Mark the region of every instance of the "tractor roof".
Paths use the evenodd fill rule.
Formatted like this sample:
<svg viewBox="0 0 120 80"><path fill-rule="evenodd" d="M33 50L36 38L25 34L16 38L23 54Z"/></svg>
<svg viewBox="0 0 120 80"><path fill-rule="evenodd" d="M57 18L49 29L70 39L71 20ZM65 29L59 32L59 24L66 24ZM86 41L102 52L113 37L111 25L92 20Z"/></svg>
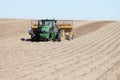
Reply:
<svg viewBox="0 0 120 80"><path fill-rule="evenodd" d="M57 21L54 19L42 19L42 21Z"/></svg>

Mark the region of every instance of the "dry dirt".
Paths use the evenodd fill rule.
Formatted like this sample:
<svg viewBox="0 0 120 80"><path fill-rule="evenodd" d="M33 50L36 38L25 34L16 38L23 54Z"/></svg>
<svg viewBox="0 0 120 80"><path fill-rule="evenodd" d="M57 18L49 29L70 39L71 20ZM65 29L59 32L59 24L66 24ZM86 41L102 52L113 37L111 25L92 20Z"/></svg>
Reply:
<svg viewBox="0 0 120 80"><path fill-rule="evenodd" d="M76 37L73 41L53 42L39 42L21 41L21 38L26 38L27 40L30 36L28 35L27 31L30 26L30 20L19 20L1 19L0 22L0 80L120 80L120 22L106 21L74 21L75 30L77 39Z"/></svg>

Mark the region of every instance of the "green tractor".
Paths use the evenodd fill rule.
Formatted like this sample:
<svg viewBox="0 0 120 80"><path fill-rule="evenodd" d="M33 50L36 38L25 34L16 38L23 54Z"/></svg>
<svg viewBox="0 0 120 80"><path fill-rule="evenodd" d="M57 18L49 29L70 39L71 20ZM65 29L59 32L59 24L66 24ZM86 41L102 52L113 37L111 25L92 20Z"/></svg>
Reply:
<svg viewBox="0 0 120 80"><path fill-rule="evenodd" d="M28 31L31 36L31 40L34 41L62 41L66 39L66 34L70 36L73 35L72 28L72 26L70 25L56 25L56 22L58 22L54 19L49 19L51 20L45 19L41 20L36 21L39 23L33 25L29 30L30 31ZM72 39L73 37L74 36L71 37ZM68 38L70 39L70 37Z"/></svg>

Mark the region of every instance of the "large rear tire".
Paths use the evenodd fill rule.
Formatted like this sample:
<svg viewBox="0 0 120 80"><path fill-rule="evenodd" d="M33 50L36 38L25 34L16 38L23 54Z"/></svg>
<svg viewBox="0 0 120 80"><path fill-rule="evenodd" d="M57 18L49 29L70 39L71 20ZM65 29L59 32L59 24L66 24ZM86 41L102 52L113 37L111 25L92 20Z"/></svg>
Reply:
<svg viewBox="0 0 120 80"><path fill-rule="evenodd" d="M58 33L58 41L64 41L65 39L65 31L64 30L60 30Z"/></svg>
<svg viewBox="0 0 120 80"><path fill-rule="evenodd" d="M31 35L31 41L38 41L38 39L36 35Z"/></svg>

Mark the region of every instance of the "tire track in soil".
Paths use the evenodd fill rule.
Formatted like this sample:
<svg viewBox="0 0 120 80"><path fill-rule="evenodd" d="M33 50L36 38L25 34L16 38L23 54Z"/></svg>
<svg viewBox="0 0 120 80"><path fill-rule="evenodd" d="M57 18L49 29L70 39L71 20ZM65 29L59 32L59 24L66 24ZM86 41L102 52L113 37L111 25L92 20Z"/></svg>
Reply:
<svg viewBox="0 0 120 80"><path fill-rule="evenodd" d="M107 28L104 28L106 30L100 31L100 29L99 28L102 28L102 27L107 27L105 25L107 25L106 21L105 23L101 21L101 22L95 22L95 23L93 23L94 25L91 24L91 28L93 28L93 29L90 29L88 28L89 24L86 25L87 27L86 28L88 28L89 30L85 31L85 33L84 32L80 34L80 36L77 37L76 39L70 42L68 42L66 41L66 42L63 42L61 44L58 44L58 43L54 43L54 46L52 46L53 45L53 43L48 43L48 45L47 46L44 46L42 47L42 45L46 45L46 43L43 43L43 44L38 45L36 44L36 45L31 45L28 47L28 46L25 46L25 49L27 49L28 50L30 46L31 47L31 46L36 46L37 45L37 48L39 47L42 47L41 49L43 49L40 52L37 52L39 50L35 49L31 52L29 54L27 53L27 55L25 55L25 53L22 53L22 52L24 52L24 51L22 50L23 48L20 48L21 51L21 53L19 51L18 54L16 54L14 53L14 54L12 54L13 57L15 56L16 57L15 59L17 59L17 58L23 58L21 59L22 61L18 61L18 63L16 63L14 65L11 66L9 66L10 64L9 62L2 62L2 61L7 61L2 59L2 56L0 57L1 59L0 59L0 62L1 62L0 66L1 68L0 68L1 71L4 71L2 70L3 67L1 67L2 65L5 65L8 66L8 68L11 68L11 69L8 69L8 73L6 72L6 74L4 74L9 76L12 77L11 79L15 79L15 80L37 80L38 79L38 80L41 79L42 80L43 79L43 80L55 80L56 79L57 80L57 79L60 80L60 78L59 78L59 73L60 73L60 75L64 76L61 80L64 80L65 78L64 77L70 77L68 75L70 75L72 78L70 80L72 80L74 78L75 79L74 74L77 69L81 70L82 68L89 67L89 70L88 71L86 70L86 72L91 73L91 72L89 72L89 70L91 71L91 68L93 70L95 67L99 67L99 65L101 65L101 67L104 67L103 64L106 64L107 63L107 61L104 62L102 59L105 59L106 60L104 55L107 55L107 53L105 53L106 50L109 51L108 49L111 48L111 47L114 42L118 34L119 34L119 31L117 30L113 27L110 28L109 26L108 29ZM113 58L114 61L114 57L112 57L112 55L116 55L111 53L111 52L110 55L108 55L109 57L111 56L112 58ZM82 76L86 76L86 74L83 72L81 73ZM96 51L96 53L92 53L95 52L95 50L97 50L97 48L98 48L99 51ZM85 64L82 63L83 61L88 62ZM93 30L95 32L92 34L92 33L90 33ZM4 77L0 76L0 79L2 79ZM81 29L85 30L85 29L83 29L83 26L81 27ZM90 65L92 65L95 64L95 67ZM104 26L102 26L100 27L100 25L103 25L104 24ZM95 26L99 26L99 28L97 27L97 28ZM103 51L103 56L101 55ZM32 53L32 52L36 52L36 53ZM62 65L62 67L58 67ZM108 21L108 24L109 24L109 21ZM99 25L96 24L99 23ZM88 34L88 35L85 35L85 34ZM82 36L82 35L85 35L85 36ZM12 48L15 48L15 47L12 47ZM28 52L28 51L25 51L25 52ZM110 58L108 58L108 61ZM97 63L97 62L100 62L100 63ZM84 39L86 38L87 40ZM112 23L112 21L110 23ZM114 24L113 26L115 26ZM97 29L99 29L98 31ZM97 30L96 32L95 30ZM101 34L100 32L102 32ZM90 34L88 34L89 32ZM80 36L82 36L81 38ZM112 36L111 38L110 36ZM112 38L114 38L113 40ZM108 44L107 42L109 42ZM97 48L95 48L96 46ZM46 51L45 53L44 51ZM101 51L101 53L99 53ZM57 61L57 63L55 61ZM76 73L78 73L77 71ZM104 74L106 74L105 72ZM5 77L4 79L6 79ZM95 36L98 35L98 36ZM4 69L5 70L6 68ZM15 67L16 66L16 68Z"/></svg>
<svg viewBox="0 0 120 80"><path fill-rule="evenodd" d="M95 61L95 62L99 59L97 59L93 61ZM115 41L111 43L113 43L117 41ZM89 61L91 59L90 57ZM109 44L108 47L109 49ZM73 72L72 69L71 71ZM111 39L112 39L112 38L111 37ZM113 44L111 44L111 45L112 45ZM93 59L94 59L94 58L93 57ZM102 58L101 57L101 59L102 59ZM85 60L84 59L84 61L85 61ZM92 65L92 64L91 63L91 65ZM69 64L69 66L70 66L70 65ZM74 65L73 64L73 66L74 66ZM85 66L84 65L84 67L85 67ZM87 66L86 65L86 67L87 67ZM75 66L75 68L76 68L76 67Z"/></svg>
<svg viewBox="0 0 120 80"><path fill-rule="evenodd" d="M57 56L59 59L60 55L57 54L55 57L54 54L52 55L48 55L53 57L49 58L51 59L48 59L47 63L49 60L55 59ZM61 59L62 60L66 58L71 56L74 56L74 54L70 55L72 52L69 52L71 53L66 56L65 57L65 58ZM54 53L52 52L50 51L50 53ZM63 58L64 56L64 55L63 53ZM41 61L42 62L45 60ZM36 56L38 56L37 54ZM36 61L35 59L34 61ZM95 42L96 42L96 41L95 40ZM99 43L99 42L98 41L98 43ZM90 42L90 44L91 44L91 43ZM87 46L87 45L86 44L86 46ZM84 48L84 47L83 46L83 48ZM61 50L62 50L62 49L61 48ZM74 49L74 51L75 51L75 50ZM45 54L44 53L44 55L45 55ZM21 65L21 67L22 67L22 66Z"/></svg>
<svg viewBox="0 0 120 80"><path fill-rule="evenodd" d="M49 66L49 68L50 68L50 67ZM47 69L46 68L46 70L47 70Z"/></svg>

